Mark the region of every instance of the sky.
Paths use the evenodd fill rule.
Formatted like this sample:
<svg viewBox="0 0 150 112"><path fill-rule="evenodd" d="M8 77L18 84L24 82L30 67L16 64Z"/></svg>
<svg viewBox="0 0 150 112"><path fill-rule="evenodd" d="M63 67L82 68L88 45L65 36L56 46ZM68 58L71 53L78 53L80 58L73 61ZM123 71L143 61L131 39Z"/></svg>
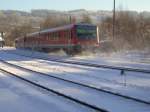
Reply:
<svg viewBox="0 0 150 112"><path fill-rule="evenodd" d="M78 9L95 10L112 10L113 8L113 0L1 0L0 3L0 10L14 10L29 11L33 9L45 9L56 10L65 11ZM129 10L142 11L150 11L150 0L116 0L116 8L119 9Z"/></svg>

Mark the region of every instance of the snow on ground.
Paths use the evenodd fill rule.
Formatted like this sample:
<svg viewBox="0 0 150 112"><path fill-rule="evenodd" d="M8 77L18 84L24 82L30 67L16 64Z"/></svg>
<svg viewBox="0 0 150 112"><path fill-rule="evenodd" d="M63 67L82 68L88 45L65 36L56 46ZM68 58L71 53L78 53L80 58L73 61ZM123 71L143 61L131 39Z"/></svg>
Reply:
<svg viewBox="0 0 150 112"><path fill-rule="evenodd" d="M145 57L143 54L141 55L136 52L136 54L134 58L134 53L114 54L110 56L103 55L97 56L78 56L74 57L64 56L56 56L51 54L50 56L46 54L37 52L26 51L22 50L17 50L13 48L5 48L0 50L0 57L3 59L15 64L29 68L38 71L52 75L67 79L85 84L87 84L98 88L102 88L106 90L110 90L110 91L137 98L150 102L150 75L141 73L126 72L126 76L122 76L120 75L120 71L115 70L101 69L92 68L79 66L64 64L56 63L42 60L38 59L33 59L26 57L20 56L13 54L9 54L12 53L17 53L29 56L32 56L44 58L49 59L47 58L52 57L58 59L69 60L73 60L102 64L107 64L111 65L120 66L135 67L145 69L150 69L149 57L148 53ZM75 94L79 94L83 93L83 94L88 96L90 95L83 92L79 93L79 90L70 88L68 86L67 90L66 88L62 91L71 91ZM110 100L101 98L104 103L105 104L101 104L98 106L108 106L107 108L112 108L113 106L112 105L109 107L107 103L108 101L112 103ZM27 76L28 78L31 74L25 74L29 76ZM95 97L95 99L99 98L100 97ZM38 81L37 80L36 77L34 80ZM103 103L101 102L95 102L98 103ZM7 52L3 52L3 50L5 51ZM125 83L127 83L126 87ZM118 101L116 102L120 102L120 100ZM88 97L85 98L88 99ZM90 101L93 99L89 100Z"/></svg>
<svg viewBox="0 0 150 112"><path fill-rule="evenodd" d="M3 52L2 54L1 52L1 56L4 60L8 60L12 63L18 65L34 70L44 73L59 77L86 84L93 86L97 88L102 88L106 90L112 91L116 93L120 93L120 94L132 97L143 100L149 102L150 102L150 91L146 91L149 90L150 90L150 76L147 74L140 73L126 72L126 76L120 75L120 71L116 70L103 69L86 67L80 66L71 65L67 64L63 64L55 62L51 62L37 59L33 59L16 55ZM15 61L10 61L11 59L14 60L15 58Z"/></svg>
<svg viewBox="0 0 150 112"><path fill-rule="evenodd" d="M38 74L34 74L30 72L25 72L27 71L17 69L12 67L9 67L2 63L0 63L0 67L6 70L13 71L13 73L17 73L18 75L23 77L31 81L35 82L39 84L47 87L50 88L54 89L54 90L68 95L80 100L84 101L101 108L107 109L108 111L115 112L147 112L150 110L150 106L145 104L139 103L131 100L125 99L124 98L109 94L103 92L99 92L95 90L73 84L55 79L47 77L48 76L42 76Z"/></svg>
<svg viewBox="0 0 150 112"><path fill-rule="evenodd" d="M91 110L77 104L67 100L52 93L47 93L47 91L41 90L26 83L14 77L8 75L8 74L0 72L0 111L3 112L91 112Z"/></svg>
<svg viewBox="0 0 150 112"><path fill-rule="evenodd" d="M93 55L91 54L92 55L82 56L76 56L68 60L75 60L83 62L88 62L96 64L104 64L116 66L131 67L144 69L148 69L149 71L150 67L150 53L146 53L142 52L143 53L137 51L135 51L130 52L121 52L109 54L103 53L101 55L101 53Z"/></svg>
<svg viewBox="0 0 150 112"><path fill-rule="evenodd" d="M150 69L150 53L147 51L143 52L145 51L139 52L141 51L130 51L107 54L105 53L99 53L95 54L89 53L89 52L84 55L79 55L72 57L68 56L61 52L54 53L50 53L50 55L45 53L32 51L26 50L16 49L12 47L6 47L2 49L10 53L17 53L29 56L42 58L46 59L51 58L65 60L73 60L77 61L86 62L97 64L104 64L116 66L131 67L143 69Z"/></svg>

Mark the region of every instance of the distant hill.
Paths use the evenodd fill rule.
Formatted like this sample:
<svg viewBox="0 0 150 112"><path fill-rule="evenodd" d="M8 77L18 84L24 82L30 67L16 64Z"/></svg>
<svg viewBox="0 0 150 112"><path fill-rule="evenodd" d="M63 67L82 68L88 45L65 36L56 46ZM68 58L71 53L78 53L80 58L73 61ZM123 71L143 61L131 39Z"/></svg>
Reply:
<svg viewBox="0 0 150 112"><path fill-rule="evenodd" d="M59 11L55 10L39 9L30 10L32 11L30 12L21 11L15 10L0 10L0 31L3 30L7 31L5 30L9 29L14 27L12 26L18 26L22 24L30 23L33 27L39 27L40 24L46 17L51 16L67 16L71 15L73 17L77 19L81 19L82 15L87 15L92 19L93 23L98 23L102 21L103 20L108 17L112 17L112 11L104 11L100 10L96 11L92 11L83 9L80 9L68 11ZM145 17L150 17L150 12L142 12L141 14ZM136 17L137 14L138 16L138 12L132 11L129 12Z"/></svg>
<svg viewBox="0 0 150 112"><path fill-rule="evenodd" d="M9 26L13 27L13 25L27 24L25 23L30 22L31 22L32 26L36 27L40 25L38 24L47 17L50 16L65 16L70 15L78 19L78 18L80 19L83 14L87 14L92 18L94 22L96 22L108 16L111 16L112 14L112 12L108 11L89 11L82 9L75 10L69 11L61 11L51 10L41 9L37 9L35 10L31 10L31 12L27 12L14 10L0 10L0 28Z"/></svg>

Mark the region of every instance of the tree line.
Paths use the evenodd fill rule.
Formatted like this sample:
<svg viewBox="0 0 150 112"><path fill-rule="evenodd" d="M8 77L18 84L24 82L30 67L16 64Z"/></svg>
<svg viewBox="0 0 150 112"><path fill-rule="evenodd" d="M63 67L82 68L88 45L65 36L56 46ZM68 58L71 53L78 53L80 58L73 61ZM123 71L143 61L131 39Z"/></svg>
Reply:
<svg viewBox="0 0 150 112"><path fill-rule="evenodd" d="M14 41L16 38L26 36L26 34L45 29L64 25L69 24L73 22L75 23L79 23L83 22L86 23L90 23L98 25L100 38L102 40L107 40L103 42L107 44L108 44L104 49L119 50L141 49L150 48L150 16L146 16L142 14L144 13L139 13L135 15L129 11L117 11L116 14L115 24L115 28L114 37L113 36L113 20L112 16L107 17L95 23L91 17L87 14L83 14L79 19L74 16L71 15L71 16L63 14L51 15L47 16L43 19L40 18L36 19L31 18L26 20L24 16L23 20L25 21L21 21L22 23L18 25L17 24L18 18L14 15L10 18L6 20L9 21L13 21L14 25L13 27L9 27L1 25L3 29L7 29L7 34L5 37L6 45L10 45L10 46L14 45ZM0 17L0 23L1 21L5 22L5 17L0 12L0 16L2 19ZM35 23L37 27L35 27ZM107 42L108 39L108 43Z"/></svg>
<svg viewBox="0 0 150 112"><path fill-rule="evenodd" d="M14 41L15 39L20 37L20 38L25 36L30 33L37 32L38 32L45 29L52 28L65 25L72 23L92 23L90 17L87 15L82 15L82 19L76 21L75 18L69 15L55 15L53 16L47 16L46 18L39 22L39 26L38 27L34 27L31 22L32 21L29 21L18 26L19 25L14 25L12 29L9 29L9 30L5 38L5 41L6 45L13 46L14 46Z"/></svg>
<svg viewBox="0 0 150 112"><path fill-rule="evenodd" d="M113 36L112 29L113 31L113 26L112 21L113 23L113 18L109 17L102 21L102 22L100 25L100 27L101 31L100 36L104 39L112 40L112 47L116 50L128 49L126 50L135 49L139 49L141 50L145 48L150 48L150 16L146 17L140 13L137 15L136 16L131 13L129 12L131 11L119 11L117 12L116 12L115 27L114 38Z"/></svg>

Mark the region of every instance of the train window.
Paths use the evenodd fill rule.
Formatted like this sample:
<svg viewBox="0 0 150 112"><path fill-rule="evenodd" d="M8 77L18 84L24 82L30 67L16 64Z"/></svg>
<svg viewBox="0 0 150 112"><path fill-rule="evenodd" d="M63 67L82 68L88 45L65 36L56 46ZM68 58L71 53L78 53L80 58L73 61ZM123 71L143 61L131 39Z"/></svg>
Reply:
<svg viewBox="0 0 150 112"><path fill-rule="evenodd" d="M66 36L68 39L68 31L66 31Z"/></svg>
<svg viewBox="0 0 150 112"><path fill-rule="evenodd" d="M64 38L66 38L66 31L64 31Z"/></svg>
<svg viewBox="0 0 150 112"><path fill-rule="evenodd" d="M57 32L56 31L55 40L58 40L59 38L59 33Z"/></svg>
<svg viewBox="0 0 150 112"><path fill-rule="evenodd" d="M49 37L48 35L49 40L51 40L51 33L49 33Z"/></svg>
<svg viewBox="0 0 150 112"><path fill-rule="evenodd" d="M53 33L49 33L49 40L51 40L52 34Z"/></svg>
<svg viewBox="0 0 150 112"><path fill-rule="evenodd" d="M72 31L68 30L68 37L71 38L71 32Z"/></svg>
<svg viewBox="0 0 150 112"><path fill-rule="evenodd" d="M55 32L54 40L56 40L57 34L57 32Z"/></svg>
<svg viewBox="0 0 150 112"><path fill-rule="evenodd" d="M64 37L67 38L68 36L67 35L67 31L64 31Z"/></svg>
<svg viewBox="0 0 150 112"><path fill-rule="evenodd" d="M96 38L96 26L87 26L77 25L76 29L78 38L83 39L87 39Z"/></svg>
<svg viewBox="0 0 150 112"><path fill-rule="evenodd" d="M49 39L49 33L47 33L47 42Z"/></svg>
<svg viewBox="0 0 150 112"><path fill-rule="evenodd" d="M50 36L50 40L53 40L54 35L53 31Z"/></svg>
<svg viewBox="0 0 150 112"><path fill-rule="evenodd" d="M61 35L61 32L58 32L58 36L60 39Z"/></svg>
<svg viewBox="0 0 150 112"><path fill-rule="evenodd" d="M55 38L55 31L53 34L53 41Z"/></svg>
<svg viewBox="0 0 150 112"><path fill-rule="evenodd" d="M64 38L65 36L65 34L63 30L61 33L61 37Z"/></svg>
<svg viewBox="0 0 150 112"><path fill-rule="evenodd" d="M47 42L49 39L49 34L47 32L46 37Z"/></svg>
<svg viewBox="0 0 150 112"><path fill-rule="evenodd" d="M71 38L71 34L70 30L66 30L65 33L65 38Z"/></svg>
<svg viewBox="0 0 150 112"><path fill-rule="evenodd" d="M52 39L53 40L57 40L58 34L57 32L53 32Z"/></svg>

